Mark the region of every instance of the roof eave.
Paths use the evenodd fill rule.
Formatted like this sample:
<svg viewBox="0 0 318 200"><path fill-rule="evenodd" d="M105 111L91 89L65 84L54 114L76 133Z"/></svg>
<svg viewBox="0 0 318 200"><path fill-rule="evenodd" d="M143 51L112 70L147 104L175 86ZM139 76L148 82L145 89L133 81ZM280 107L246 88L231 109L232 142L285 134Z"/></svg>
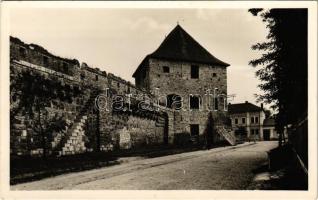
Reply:
<svg viewBox="0 0 318 200"><path fill-rule="evenodd" d="M143 66L146 61L149 57L149 55L147 55L142 61L139 65L135 71L132 76L134 78L136 78L137 73L138 73Z"/></svg>
<svg viewBox="0 0 318 200"><path fill-rule="evenodd" d="M220 63L211 62L197 61L189 59L184 59L172 58L157 56L151 54L147 56L149 57L147 58L163 59L170 61L188 62L198 63L211 65L215 65L225 67L227 67L231 65L222 61L220 61Z"/></svg>

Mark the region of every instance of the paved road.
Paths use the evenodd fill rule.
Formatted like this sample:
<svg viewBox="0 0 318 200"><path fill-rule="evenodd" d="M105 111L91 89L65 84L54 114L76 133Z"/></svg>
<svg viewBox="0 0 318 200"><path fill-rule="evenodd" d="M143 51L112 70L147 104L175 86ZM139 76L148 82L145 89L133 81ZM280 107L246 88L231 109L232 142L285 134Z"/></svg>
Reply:
<svg viewBox="0 0 318 200"><path fill-rule="evenodd" d="M66 174L33 182L15 185L10 188L13 190L55 190L60 189L73 190L79 189L90 190L113 189L142 189L146 190L153 189L167 190L188 189L203 189L216 190L229 189L233 190L238 189L246 189L253 179L254 175L251 170L258 168L267 161L267 151L278 146L277 142L270 141L270 142L245 143L234 147L222 147L209 150L205 150L154 158L140 159L133 160L119 165L81 172Z"/></svg>

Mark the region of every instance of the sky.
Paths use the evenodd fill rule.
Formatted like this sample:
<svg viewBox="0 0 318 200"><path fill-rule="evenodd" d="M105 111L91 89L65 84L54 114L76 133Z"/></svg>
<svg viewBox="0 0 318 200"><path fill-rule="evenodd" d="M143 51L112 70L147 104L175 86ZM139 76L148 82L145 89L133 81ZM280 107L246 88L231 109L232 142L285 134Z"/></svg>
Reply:
<svg viewBox="0 0 318 200"><path fill-rule="evenodd" d="M145 56L155 51L163 40L178 23L195 39L213 55L223 61L230 64L227 70L228 80L228 94L236 94L231 103L241 103L247 101L257 103L254 94L262 94L257 86L260 82L255 75L256 69L247 64L250 60L260 57L261 53L250 49L253 44L265 41L267 33L265 25L259 17L255 17L245 9L146 9L98 8L92 9L88 8L13 8L10 13L10 34L27 43L34 43L44 47L50 52L61 57L74 58L89 65L112 73L134 83L132 74Z"/></svg>

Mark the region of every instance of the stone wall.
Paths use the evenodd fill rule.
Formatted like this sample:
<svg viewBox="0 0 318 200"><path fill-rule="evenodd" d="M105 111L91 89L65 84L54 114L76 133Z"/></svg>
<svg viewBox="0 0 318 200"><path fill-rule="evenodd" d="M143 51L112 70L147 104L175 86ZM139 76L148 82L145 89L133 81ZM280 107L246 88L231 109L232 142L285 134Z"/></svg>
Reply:
<svg viewBox="0 0 318 200"><path fill-rule="evenodd" d="M23 60L29 63L30 63L41 66L45 66L46 68L54 70L58 72L61 72L68 75L73 75L75 71L79 66L79 64L78 60L74 59L68 59L59 57L52 54L42 47L38 45L34 44L27 44L18 39L19 38L10 37L10 58L12 59L19 60Z"/></svg>
<svg viewBox="0 0 318 200"><path fill-rule="evenodd" d="M46 107L52 123L58 123L57 119L61 118L65 126L61 131L46 133L48 146L53 140L55 148L61 148L66 139L71 137L68 130L72 130L72 126L85 116L85 121L80 126L85 134L85 146L88 151L110 151L118 149L125 149L138 148L150 145L169 144L177 143L176 138L186 135L186 141L191 139L190 125L195 124L199 126L199 140L204 140L211 114L213 118L218 119L220 113L227 114L223 110L224 104L223 97L218 97L218 111L212 110L213 100L206 95L207 90L218 88L217 93L227 94L226 75L226 68L195 63L170 61L154 59L147 59L142 63L146 65L143 77L139 77L142 81L137 87L131 83L115 75L90 66L85 63L80 64L76 59L61 58L50 53L42 47L34 44L27 44L16 38L10 38L10 71L11 83L15 82L23 71L28 71L32 74L39 74L46 80L59 81L63 87L70 88L70 91L81 91L84 95L75 97L74 92L64 93L72 100L52 99ZM21 87L15 84L10 91L11 102L10 106L13 119L11 126L11 154L18 155L43 154L41 143L41 138L30 124L36 124L35 115L31 118L20 112L18 105ZM177 110L159 105L156 105L161 98L171 94L176 94L183 98L183 109ZM124 99L124 105L131 103L133 110L116 111L111 104L117 95L121 95ZM109 103L107 109L96 110L95 99L98 95L104 95ZM190 110L189 97L192 95L200 97L200 108ZM199 79L190 78L191 65L199 65ZM148 101L153 109L147 110L135 109L141 101ZM168 66L170 70L169 74L163 72L163 66ZM215 141L223 139L219 135L215 134ZM53 154L56 149L47 149ZM132 94L131 99L126 94Z"/></svg>
<svg viewBox="0 0 318 200"><path fill-rule="evenodd" d="M226 67L214 66L198 63L182 62L162 60L151 58L149 60L149 86L151 93L158 97L160 96L165 97L170 94L173 94L181 96L183 100L183 109L176 111L179 114L174 114L174 119L170 122L174 123L174 127L171 133L177 134L186 133L190 134L190 124L199 124L199 135L203 135L205 132L209 113L212 112L214 117L216 117L218 112L226 112L224 109L224 97L218 97L218 111L213 111L213 97L206 95L208 89L212 95L214 88L218 88L215 94L227 94L227 82ZM190 109L189 99L191 95L198 96L200 99L200 109ZM199 68L199 79L191 79L191 65L197 65ZM163 73L163 67L165 66L169 67L170 71L169 73Z"/></svg>
<svg viewBox="0 0 318 200"><path fill-rule="evenodd" d="M137 108L139 101L132 101L130 107L131 105L131 110L129 110L127 104L125 109L117 111L111 108L111 104L107 104L107 107L99 110L100 134L101 142L100 151L109 151L121 149L131 149L144 147L154 145L158 145L168 143L168 117L167 112L152 110L141 110ZM108 97L108 101L112 101L110 97Z"/></svg>
<svg viewBox="0 0 318 200"><path fill-rule="evenodd" d="M131 83L119 77L96 68L91 67L85 63L80 64L77 60L58 57L50 53L42 47L34 44L27 44L16 38L10 38L10 72L11 82L13 86L10 91L11 125L10 142L12 155L39 155L43 154L42 135L37 134L33 125L37 125L37 115L30 117L23 113L19 107L21 96L21 86L13 84L23 72L28 72L36 77L39 75L50 82L57 81L64 87L70 88L71 91L76 90L83 92L81 96L73 96L73 93L65 93L71 100L52 99L45 108L48 114L48 119L44 119L41 114L42 122L58 123L62 123L64 128L60 131L54 132L55 131L46 132L45 137L48 155L52 154L65 145L59 144L66 141L62 139L67 137L68 131L72 129L73 124L84 115L88 117L83 127L85 134L85 146L88 151L106 151L123 148L138 148L145 145L153 145L162 144L164 140L165 119L162 118L163 113L157 112L147 112L137 113L113 112L110 106L110 112L105 112L96 110L94 102L96 96L102 94L110 98L116 95L120 95L124 96L128 93L132 94L135 101L150 99L153 104L156 101L150 93L136 87ZM55 149L51 146L51 141L54 142ZM98 93L93 95L93 90ZM105 93L108 87L109 92ZM29 105L24 105L26 109Z"/></svg>

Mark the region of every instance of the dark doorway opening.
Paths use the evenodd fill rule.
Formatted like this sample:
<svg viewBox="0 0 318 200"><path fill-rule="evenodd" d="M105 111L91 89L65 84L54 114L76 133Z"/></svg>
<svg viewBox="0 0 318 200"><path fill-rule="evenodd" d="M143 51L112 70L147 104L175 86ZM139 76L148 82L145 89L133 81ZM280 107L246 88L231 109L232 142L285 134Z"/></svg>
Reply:
<svg viewBox="0 0 318 200"><path fill-rule="evenodd" d="M269 141L270 139L270 130L263 130L263 138L265 141Z"/></svg>
<svg viewBox="0 0 318 200"><path fill-rule="evenodd" d="M191 124L190 126L190 130L191 136L198 136L199 134L199 125L197 124Z"/></svg>

